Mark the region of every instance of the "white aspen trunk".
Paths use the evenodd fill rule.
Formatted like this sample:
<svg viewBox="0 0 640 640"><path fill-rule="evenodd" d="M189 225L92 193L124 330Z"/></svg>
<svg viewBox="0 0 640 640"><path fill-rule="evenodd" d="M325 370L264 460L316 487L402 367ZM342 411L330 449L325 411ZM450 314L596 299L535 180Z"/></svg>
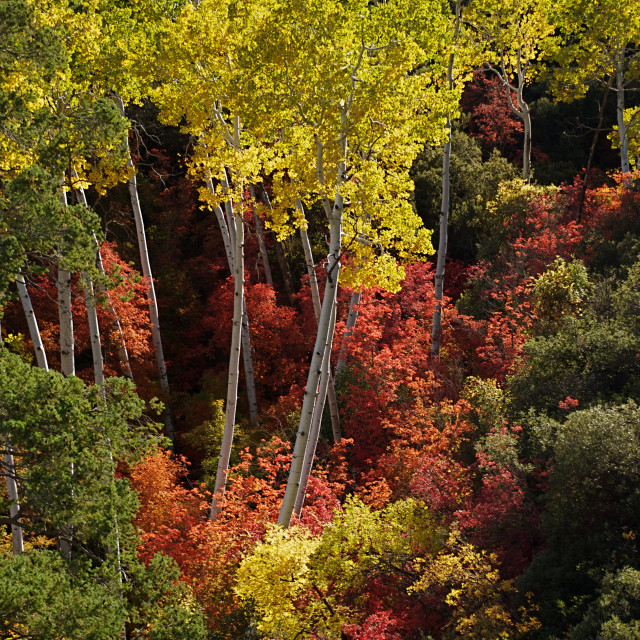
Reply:
<svg viewBox="0 0 640 640"><path fill-rule="evenodd" d="M531 151L532 135L531 130L532 130L530 110L527 104L525 103L522 110L522 117L524 125L524 135L523 158L523 178L529 183L531 176Z"/></svg>
<svg viewBox="0 0 640 640"><path fill-rule="evenodd" d="M71 275L69 271L62 269L58 269L56 284L58 292L58 305L60 333L61 372L66 376L75 375L75 357L71 292Z"/></svg>
<svg viewBox="0 0 640 640"><path fill-rule="evenodd" d="M315 265L306 228L300 226L300 233L301 241L305 257L306 267L308 275L312 301L315 317L317 322L320 316L321 304L319 292L319 288L315 269Z"/></svg>
<svg viewBox="0 0 640 640"><path fill-rule="evenodd" d="M258 411L257 396L252 358L249 321L246 306L246 300L243 293L242 322L242 330L241 334L243 363L245 376L250 423L255 424L257 420ZM237 245L236 240L237 226L245 224L241 216L238 221L234 214L233 201L230 196L225 202L225 209L233 261L230 265L231 274L235 272L235 264L237 253ZM222 186L225 194L230 193L230 186L225 168L222 175ZM239 131L239 123L236 119L235 130ZM244 253L241 258L244 266ZM244 252L244 239L242 245L242 251ZM244 286L244 277L242 281Z"/></svg>
<svg viewBox="0 0 640 640"><path fill-rule="evenodd" d="M15 463L11 448L3 435L2 440L4 447L3 460L3 464L8 497L11 502L10 511L13 555L18 555L24 551L24 544L22 528L19 517L20 509Z"/></svg>
<svg viewBox="0 0 640 640"><path fill-rule="evenodd" d="M265 275L266 282L273 288L273 282L272 275L268 258L268 254L264 238L264 234L261 219L254 207L253 211L260 256ZM256 194L254 185L249 185L249 192L254 204L257 202Z"/></svg>
<svg viewBox="0 0 640 640"><path fill-rule="evenodd" d="M166 404L165 415L165 429L174 449L175 447L175 435L170 400L170 390L163 349L159 320L157 301L146 239L146 235L138 193L135 167L129 149L128 138L125 142L127 150L127 165L129 173L128 186L135 223L142 271L147 283L147 293L149 301L149 310L151 326L152 339L159 378L160 386L164 396L163 400ZM118 95L117 102L122 116L125 117L124 103Z"/></svg>
<svg viewBox="0 0 640 640"><path fill-rule="evenodd" d="M520 51L518 51L517 64L518 87L516 93L516 99L518 107L516 112L523 121L524 134L523 153L523 179L529 182L531 175L531 143L532 137L531 130L532 128L530 110L529 106L524 99L523 93L526 74L526 67L522 68Z"/></svg>
<svg viewBox="0 0 640 640"><path fill-rule="evenodd" d="M249 409L249 416L251 424L256 424L258 412L257 396L252 358L250 334L250 324L244 294L242 301L242 335L241 333L243 363L247 388L247 397ZM235 263L236 221L231 217L232 227L228 225L228 217L217 204L215 211L220 229L231 275L235 273ZM208 186L211 193L216 193L212 181L209 177ZM244 254L242 258L244 264Z"/></svg>
<svg viewBox="0 0 640 640"><path fill-rule="evenodd" d="M361 296L361 291L354 291L350 298L349 308L347 318L344 335L341 342L341 346L337 363L335 375L337 377L342 371L346 365L347 353L348 346L352 336L356 323L358 315L358 308Z"/></svg>
<svg viewBox="0 0 640 640"><path fill-rule="evenodd" d="M102 349L96 303L92 281L87 273L83 273L82 277L84 290L85 300L90 336L94 374L94 380L96 385L104 386L104 362L102 354ZM86 196L83 188L79 187L77 189L79 202L88 207ZM72 170L72 177L77 178L79 174L74 170Z"/></svg>
<svg viewBox="0 0 640 640"><path fill-rule="evenodd" d="M224 494L233 438L237 405L238 387L244 293L244 262L243 255L244 231L242 221L242 215L240 211L237 215L234 253L237 258L234 265L234 313L227 391L227 398L225 410L225 423L221 448L210 514L210 521L214 520L219 511L219 502Z"/></svg>
<svg viewBox="0 0 640 640"><path fill-rule="evenodd" d="M299 486L294 506L294 512L298 518L300 517L305 498L308 481L311 474L321 427L323 412L328 392L331 388L331 349L326 349L323 361L316 401L314 407L308 440L305 452ZM334 305L329 331L329 335L333 335L335 328L337 308Z"/></svg>
<svg viewBox="0 0 640 640"><path fill-rule="evenodd" d="M256 388L251 347L250 328L248 314L246 307L246 299L243 294L242 307L242 324L241 331L242 353L249 411L249 419L251 424L255 425L257 421L258 413L257 393ZM242 261L244 266L244 258Z"/></svg>
<svg viewBox="0 0 640 640"><path fill-rule="evenodd" d="M433 313L432 330L431 358L435 361L439 360L442 325L442 306L445 270L448 235L448 219L450 204L450 167L451 145L451 121L447 120L448 132L447 141L444 148L442 178L442 193L439 234L434 291L435 304Z"/></svg>
<svg viewBox="0 0 640 640"><path fill-rule="evenodd" d="M518 80L518 85L514 86L510 81L509 75L506 69L504 59L501 60L501 71L496 70L493 66L489 65L489 69L495 73L500 79L505 89L507 102L513 113L523 121L524 134L523 151L523 169L522 171L523 179L529 182L531 175L531 151L532 129L530 111L529 106L524 99L523 93L528 63L523 68L521 60L521 50L518 50L517 57L517 67L516 71ZM459 5L456 8L457 13L456 34L459 27L460 20ZM516 99L517 107L514 106L511 94L513 91L516 95Z"/></svg>
<svg viewBox="0 0 640 640"><path fill-rule="evenodd" d="M73 329L72 303L71 294L71 272L59 268L57 276L56 285L58 293L58 302L59 324L60 331L59 338L59 343L61 355L61 373L66 376L75 375L75 349ZM64 189L64 176L63 174L60 196L63 206L67 207L67 198Z"/></svg>
<svg viewBox="0 0 640 640"><path fill-rule="evenodd" d="M37 321L23 275L19 273L16 277L16 282L35 352L37 365L45 371L49 371L47 359ZM13 503L10 509L10 515L12 519L17 518L20 512L15 463L11 450L5 441L5 448L3 457L6 476L6 484L9 498ZM11 524L13 550L14 554L21 553L24 549L22 526Z"/></svg>
<svg viewBox="0 0 640 640"><path fill-rule="evenodd" d="M24 277L21 273L16 276L16 283L23 309L25 314L30 335L33 344L37 365L46 371L49 370L46 353L42 341L37 321L25 281Z"/></svg>
<svg viewBox="0 0 640 640"><path fill-rule="evenodd" d="M319 289L312 252L306 228L300 227L300 233L301 241L303 248L310 287L316 323L320 322L319 321L321 307ZM332 429L334 442L339 443L341 440L341 431L338 405L335 390L334 377L331 372L331 367L329 363L328 395ZM298 200L297 205L300 210L303 211L302 203ZM322 413L324 406L324 399L320 410Z"/></svg>
<svg viewBox="0 0 640 640"><path fill-rule="evenodd" d="M102 353L102 349L98 319L93 285L88 274L83 273L85 302L90 333L94 374L94 380L96 385L103 386L105 381L104 370L104 363Z"/></svg>
<svg viewBox="0 0 640 640"><path fill-rule="evenodd" d="M58 269L58 274L56 284L58 291L58 303L60 334L61 372L65 376L75 375L75 361L73 331L73 323L71 301L71 275L67 270ZM73 524L62 525L58 537L58 547L63 556L67 559L71 559L71 549L73 534ZM74 465L72 461L71 466L71 474L74 475Z"/></svg>
<svg viewBox="0 0 640 640"><path fill-rule="evenodd" d="M450 165L452 141L452 123L449 116L447 122L448 133L443 155L441 206L440 216L439 237L434 284L434 308L432 322L431 360L439 361L442 329L442 306L448 237L448 219L450 208ZM456 52L452 52L449 57L447 72L447 82L449 89L453 90L453 70ZM456 5L456 25L454 35L454 41L457 39L461 18L459 1ZM526 126L525 124L525 148L523 152L523 171L525 171L525 158L528 157ZM518 96L521 96L524 77L519 80ZM509 85L507 88L507 98L513 110ZM524 179L528 179L529 168ZM520 64L517 68L520 72Z"/></svg>
<svg viewBox="0 0 640 640"><path fill-rule="evenodd" d="M621 170L624 174L630 172L629 149L629 144L627 128L624 118L625 102L624 72L623 68L624 62L624 50L620 53L616 71L616 80L617 100L616 104L617 120L620 149Z"/></svg>
<svg viewBox="0 0 640 640"><path fill-rule="evenodd" d="M331 354L333 336L330 332L331 321L337 302L337 293L342 243L342 227L343 201L340 191L342 177L346 171L346 161L341 161L338 168L334 206L329 216L330 228L330 243L327 270L327 279L318 326L318 330L306 385L299 424L285 493L278 520L278 524L283 527L288 527L290 523L300 485L303 462L307 445L320 374L325 354ZM318 160L318 172L321 173L321 161ZM321 158L320 144L318 154Z"/></svg>

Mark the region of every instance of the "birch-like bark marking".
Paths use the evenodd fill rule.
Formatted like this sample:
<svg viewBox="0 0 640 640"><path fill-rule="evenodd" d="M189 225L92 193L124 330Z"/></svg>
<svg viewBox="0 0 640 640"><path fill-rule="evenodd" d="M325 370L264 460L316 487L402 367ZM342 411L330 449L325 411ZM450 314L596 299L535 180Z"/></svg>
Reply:
<svg viewBox="0 0 640 640"><path fill-rule="evenodd" d="M439 237L436 266L434 293L434 306L432 326L431 355L433 361L439 360L442 328L442 306L446 257L448 238L448 219L450 204L450 168L451 146L451 121L447 120L448 136L444 147L442 177L442 195L440 216Z"/></svg>
<svg viewBox="0 0 640 640"><path fill-rule="evenodd" d="M71 291L71 275L69 271L62 269L58 269L56 284L58 292L58 307L60 331L60 336L59 340L61 359L61 372L66 376L75 375L75 355L73 325Z"/></svg>
<svg viewBox="0 0 640 640"><path fill-rule="evenodd" d="M16 283L34 348L38 367L48 371L48 363L37 321L23 275L19 273L16 277ZM9 497L13 504L10 508L10 515L13 520L18 518L20 510L15 462L10 448L3 438L5 444L3 457L7 490ZM13 554L21 553L24 549L22 527L17 523L11 523Z"/></svg>
<svg viewBox="0 0 640 640"><path fill-rule="evenodd" d="M253 210L254 220L259 249L259 253L267 284L273 288L273 282L267 250L264 237L264 233L261 219L254 207ZM254 204L257 202L256 194L254 185L249 185L249 192Z"/></svg>
<svg viewBox="0 0 640 640"><path fill-rule="evenodd" d="M42 341L38 325L24 277L21 273L16 276L16 283L19 295L27 323L35 354L38 367L47 371L49 370L46 353Z"/></svg>
<svg viewBox="0 0 640 640"><path fill-rule="evenodd" d="M447 117L447 139L444 147L443 158L441 204L439 234L434 287L434 307L432 325L431 359L435 361L439 360L442 328L442 306L448 237L448 219L450 208L450 166L452 139L452 123L450 117ZM529 178L530 166L525 167L525 160L530 154L530 124L529 128L529 147L527 147L527 128L525 123L525 145L523 153L523 174L526 170L525 180ZM453 90L453 70L455 58L455 52L451 52L448 63L447 72L447 82L449 90ZM456 2L456 24L454 34L454 42L457 38L461 21L460 4ZM519 75L518 100L519 105L524 81L524 77ZM511 98L510 87L507 82L507 96L510 106L514 109ZM520 58L518 56L518 72L521 72ZM505 73L504 64L502 73Z"/></svg>
<svg viewBox="0 0 640 640"><path fill-rule="evenodd" d="M258 412L257 396L251 349L250 330L248 315L246 307L246 300L243 293L242 302L242 316L241 320L242 326L241 336L242 346L242 355L245 374L245 380L251 425L256 423ZM235 273L235 267L238 251L236 239L237 225L244 225L242 217L238 220L234 214L233 201L230 195L225 202L225 210L232 257L230 268L231 273ZM230 186L225 169L222 175L222 186L225 194L230 194ZM244 238L241 245L243 254L241 258L244 266ZM235 127L239 129L239 122ZM244 277L242 281L244 286Z"/></svg>
<svg viewBox="0 0 640 640"><path fill-rule="evenodd" d="M250 325L246 304L246 300L243 294L242 303L242 332L241 336L243 364L245 373L245 380L247 388L247 397L249 408L249 415L251 424L256 424L258 412L257 395L251 348ZM235 274L235 259L236 223L234 219L227 216L220 206L216 205L215 212L223 240L229 268L231 274ZM207 184L211 194L216 192L210 177ZM231 228L228 224L229 219L233 223Z"/></svg>
<svg viewBox="0 0 640 640"><path fill-rule="evenodd" d="M330 243L327 270L327 278L313 353L302 405L300 421L295 442L286 490L279 515L278 524L283 527L289 527L300 484L303 462L307 445L320 374L325 354L331 352L333 336L330 332L331 319L337 302L337 292L342 242L342 226L343 200L340 192L341 180L346 171L346 163L341 161L338 168L334 206L328 216L330 224ZM325 201L325 210L328 208Z"/></svg>
<svg viewBox="0 0 640 640"><path fill-rule="evenodd" d="M170 390L163 349L159 320L157 301L147 245L145 228L138 193L135 167L129 149L128 139L124 139L127 150L127 165L129 173L128 188L135 222L142 272L147 284L147 290L152 338L160 385L164 396L163 400L166 404L165 415L165 427L169 438L175 448L175 435L170 400ZM121 115L125 117L124 103L118 95L117 100Z"/></svg>
<svg viewBox="0 0 640 640"><path fill-rule="evenodd" d="M304 502L308 480L311 474L321 427L323 413L328 391L332 388L331 365L331 346L325 350L316 401L314 407L308 440L305 452L299 486L294 506L294 512L298 518L301 513ZM334 334L337 310L334 305L329 332L330 337Z"/></svg>
<svg viewBox="0 0 640 640"><path fill-rule="evenodd" d="M319 321L321 306L318 283L315 269L315 265L311 248L307 232L305 228L301 226L300 231L301 241L303 248L308 276L315 318L317 324ZM331 372L331 367L329 363L328 391L327 391L329 402L332 430L334 442L339 443L341 440L341 433L339 413L337 399L335 391L334 377ZM322 415L324 407L324 399L322 405L319 409ZM299 200L296 205L302 210L302 204Z"/></svg>
<svg viewBox="0 0 640 640"><path fill-rule="evenodd" d="M88 274L83 272L82 277L87 315L90 337L95 384L100 386L104 385L104 363L97 310L93 284ZM83 188L79 187L77 190L79 202L88 208L86 196ZM77 173L74 169L71 174L74 178L78 177Z"/></svg>
<svg viewBox="0 0 640 640"><path fill-rule="evenodd" d="M210 515L210 520L213 521L220 509L219 502L224 494L233 439L237 404L239 372L244 294L244 231L241 210L236 216L235 250L234 279L234 310L227 390L224 431L216 477Z"/></svg>
<svg viewBox="0 0 640 640"><path fill-rule="evenodd" d="M104 370L104 364L97 311L95 298L93 284L88 274L83 273L85 303L89 327L92 351L92 355L94 375L94 380L96 385L103 386L105 381Z"/></svg>

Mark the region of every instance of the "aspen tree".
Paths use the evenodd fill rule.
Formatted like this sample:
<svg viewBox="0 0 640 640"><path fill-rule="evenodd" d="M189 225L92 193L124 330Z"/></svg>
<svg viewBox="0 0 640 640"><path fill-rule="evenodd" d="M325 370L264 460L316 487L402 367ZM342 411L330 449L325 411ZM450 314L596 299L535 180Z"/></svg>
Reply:
<svg viewBox="0 0 640 640"><path fill-rule="evenodd" d="M538 70L535 65L544 54L547 41L553 37L554 25L549 21L551 0L518 0L513 3L506 4L498 0L477 0L470 5L466 14L466 20L472 24L477 34L477 44L488 66L489 71L499 78L505 90L507 102L512 112L523 121L524 135L522 161L522 175L525 180L529 180L531 173L531 141L532 129L530 107L524 96L524 90L533 78Z"/></svg>
<svg viewBox="0 0 640 640"><path fill-rule="evenodd" d="M365 264L365 269L350 269L350 282L376 277L392 289L398 285L389 281L391 261L375 252L382 246L388 247L394 232L382 239L377 232L382 201L390 208L401 207L401 194L384 193L398 177L388 170L384 144L378 149L372 129L387 127L397 135L403 127L403 119L415 114L417 104L405 96L407 103L392 122L382 106L390 107L388 90L408 89L407 72L417 61L403 58L404 68L395 57L403 48L405 56L418 44L405 32L400 35L402 20L405 6L365 7L356 3L347 6L303 3L290 8L305 14L295 16L296 23L286 35L299 49L287 44L289 57L284 60L285 67L305 69L300 58L307 58L310 69L307 76L285 78L292 101L314 142L308 146L315 152L315 188L326 215L329 228L329 252L327 258L327 278L316 337L287 486L278 522L282 526L288 526L302 482L305 453L308 446L312 459L315 449L309 438L319 374L330 355L333 338L332 324L343 250L343 228L354 264ZM379 82L382 70L395 75L395 84ZM361 188L373 178L374 182L366 185L374 190L366 195ZM412 148L410 132L404 129L406 144ZM403 211L402 222L410 227L410 217ZM434 19L441 8L430 5ZM424 90L423 77L418 76L417 86ZM326 59L327 67L318 70L317 64ZM362 147L364 137L370 144L366 153ZM339 67L344 75L341 80L334 75ZM376 207L367 197L379 199ZM312 38L305 38L305 32L315 34ZM342 55L346 56L340 63L335 60ZM331 54L325 49L330 41Z"/></svg>
<svg viewBox="0 0 640 640"><path fill-rule="evenodd" d="M128 186L131 204L134 216L142 272L147 284L147 294L153 346L160 384L163 394L164 400L167 404L165 414L165 429L174 447L175 440L173 420L170 399L170 390L161 336L157 299L146 238L146 234L138 192L137 185L136 170L130 152L127 138L125 142L127 154L127 166L129 170ZM121 97L116 98L123 119L125 115L124 104Z"/></svg>
<svg viewBox="0 0 640 640"><path fill-rule="evenodd" d="M435 300L432 323L431 359L439 360L442 328L442 303L444 291L444 280L448 238L448 222L450 207L450 163L451 155L452 115L449 113L447 121L447 138L444 146L442 170L442 189L439 232L439 239L437 251L434 296ZM456 52L454 48L450 53L447 68L447 84L450 91L454 90L454 65ZM461 13L460 2L455 3L455 23L453 39L453 47L457 45L461 19Z"/></svg>
<svg viewBox="0 0 640 640"><path fill-rule="evenodd" d="M397 291L404 274L397 261L414 260L432 251L429 236L408 201L413 187L407 173L425 138L436 142L443 138L445 116L455 105L455 98L440 82L448 19L444 4L429 0L417 4L400 1L371 6L364 0L348 2L309 0L276 0L229 5L203 0L196 9L187 4L178 18L164 58L167 80L156 90L164 122L181 122L200 141L191 161L191 173L204 182L221 175L221 167L228 167L238 184L260 184L262 175L271 175L272 203L268 224L281 240L306 222L295 201L321 204L328 231L327 280L301 413L285 500L280 515L280 524L287 527L294 507L322 363L331 350L333 335L330 329L340 277L353 287L376 284ZM209 185L200 194L214 208L225 200L220 187L213 196ZM237 145L231 123L236 117L242 121L243 146ZM345 250L350 262L342 269ZM354 270L351 264L366 265Z"/></svg>
<svg viewBox="0 0 640 640"><path fill-rule="evenodd" d="M241 346L242 323L244 303L244 228L241 209L235 215L236 229L235 233L234 264L234 307L232 333L225 413L225 421L223 437L216 476L210 519L213 520L219 511L219 499L224 493L232 445L238 392L239 363Z"/></svg>
<svg viewBox="0 0 640 640"><path fill-rule="evenodd" d="M629 152L629 138L625 116L625 94L630 84L640 79L640 17L634 3L623 3L616 0L603 0L596 3L585 0L568 0L551 6L551 16L561 35L549 50L549 54L557 64L552 77L552 86L557 98L569 101L583 97L594 82L607 86L607 79L614 78L610 88L616 95L617 145L620 149L620 165L623 172L630 171Z"/></svg>
<svg viewBox="0 0 640 640"><path fill-rule="evenodd" d="M312 301L316 323L318 323L320 315L321 307L319 291L313 256L306 228L300 226L300 234L310 286ZM332 429L334 442L338 443L341 439L341 434L339 412L335 390L334 377L332 373L330 359L328 359L326 365L323 363L323 374L326 366L327 375L326 390L326 396L328 397ZM318 393L318 401L313 410L320 413L320 421L324 407L324 393ZM302 207L301 202L297 206Z"/></svg>

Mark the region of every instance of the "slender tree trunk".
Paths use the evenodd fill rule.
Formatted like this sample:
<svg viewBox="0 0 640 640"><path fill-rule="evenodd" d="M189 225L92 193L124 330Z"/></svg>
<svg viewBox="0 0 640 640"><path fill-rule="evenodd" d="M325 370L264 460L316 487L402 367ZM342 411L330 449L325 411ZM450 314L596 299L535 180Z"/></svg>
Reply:
<svg viewBox="0 0 640 640"><path fill-rule="evenodd" d="M98 317L93 285L88 273L83 273L82 276L85 299L85 304L89 326L95 384L100 386L104 385L104 364ZM79 202L88 208L86 196L83 188L79 187L77 190ZM72 176L77 179L77 172L73 169Z"/></svg>
<svg viewBox="0 0 640 640"><path fill-rule="evenodd" d="M624 70L624 49L620 54L620 58L617 65L616 72L616 81L617 101L616 106L618 131L620 147L621 171L626 174L630 171L629 152L629 143L626 123L624 119L625 101Z"/></svg>
<svg viewBox="0 0 640 640"><path fill-rule="evenodd" d="M71 292L71 273L59 268L56 283L58 291L58 302L60 337L61 371L64 376L75 375L75 362ZM68 523L61 526L58 535L58 549L66 559L71 560L73 533L73 523ZM63 178L63 187L61 193L61 199L63 206L67 205L66 193L64 189L64 175ZM72 477L75 472L73 461L70 470Z"/></svg>
<svg viewBox="0 0 640 640"><path fill-rule="evenodd" d="M301 241L305 258L306 267L309 280L310 289L315 318L317 323L320 315L321 303L319 289L313 256L306 228L300 227L300 233Z"/></svg>
<svg viewBox="0 0 640 640"><path fill-rule="evenodd" d="M318 286L318 279L316 275L316 267L311 249L311 245L307 231L304 227L300 227L300 239L302 242L302 248L309 278L309 287L311 290L311 298L313 305L313 311L316 317L316 324L320 321L320 289ZM342 433L340 429L340 413L338 409L338 400L336 397L336 388L333 374L331 371L331 363L329 363L329 377L327 394L329 398L329 412L331 416L331 430L333 434L333 441L337 443L342 440ZM296 205L304 215L304 209L299 199Z"/></svg>
<svg viewBox="0 0 640 640"><path fill-rule="evenodd" d="M19 273L16 277L16 282L24 312L26 317L31 339L33 344L38 366L48 372L48 364L37 322L23 275ZM20 511L15 461L10 447L3 436L4 451L3 458L4 470L8 495L12 503L10 510L10 517L14 520L18 519ZM24 550L22 528L17 521L11 524L13 553L17 555Z"/></svg>
<svg viewBox="0 0 640 640"><path fill-rule="evenodd" d="M242 303L242 329L241 333L242 349L242 355L245 374L245 380L251 425L256 423L258 412L257 397L254 372L252 358L249 321L246 306L246 300L243 292ZM242 233L244 233L243 219L234 215L233 203L230 196L225 203L225 207L232 258L229 270L234 274L236 261L238 255L236 237L238 230L238 225L242 226ZM231 193L226 169L223 173L223 189L226 194ZM244 266L244 239L242 245L243 254L240 258ZM244 288L244 276L242 280Z"/></svg>
<svg viewBox="0 0 640 640"><path fill-rule="evenodd" d="M75 362L73 328L72 308L71 303L71 275L67 270L58 269L58 274L56 284L58 291L58 303L60 334L61 371L64 376L75 375ZM58 538L58 547L63 556L67 559L71 559L73 532L73 525L69 523L61 526ZM71 467L71 475L75 474L73 461Z"/></svg>
<svg viewBox="0 0 640 640"><path fill-rule="evenodd" d="M257 395L251 350L250 329L250 323L246 306L246 300L243 293L242 304L242 332L241 336L243 364L244 368L250 419L251 425L257 422L258 410ZM218 204L215 208L216 217L221 231L229 268L231 274L235 274L235 263L236 221L231 217L232 226L227 225L229 219ZM216 193L211 178L208 179L208 187L211 193Z"/></svg>
<svg viewBox="0 0 640 640"><path fill-rule="evenodd" d="M336 366L335 376L338 377L346 365L347 355L347 350L352 337L357 320L358 314L358 309L361 297L361 291L355 291L351 294L345 330L341 343L341 345L338 360Z"/></svg>
<svg viewBox="0 0 640 640"><path fill-rule="evenodd" d="M314 407L310 428L309 436L304 457L299 485L294 506L294 512L298 518L300 517L305 498L308 481L311 474L321 427L323 412L327 397L327 393L331 388L332 379L331 376L331 354L330 350L325 350L325 355L322 363L322 367L316 401ZM335 328L337 308L334 305L329 331L329 335L333 335Z"/></svg>
<svg viewBox="0 0 640 640"><path fill-rule="evenodd" d="M18 555L24 551L24 543L21 522L19 518L20 508L15 463L11 448L4 436L2 436L3 450L3 471L5 478L8 496L11 503L10 511L13 555Z"/></svg>
<svg viewBox="0 0 640 640"><path fill-rule="evenodd" d="M443 155L442 190L439 233L434 290L434 297L435 301L432 325L431 359L435 361L439 360L442 328L442 306L448 237L448 219L450 207L450 166L452 139L452 123L449 117L446 124L448 132ZM451 53L448 64L447 73L447 81L449 89L453 89L453 70L455 54ZM455 34L457 37L460 19L460 11L458 3L456 9L456 29ZM508 99L511 104L510 90L507 88ZM525 133L525 150L527 137Z"/></svg>
<svg viewBox="0 0 640 640"><path fill-rule="evenodd" d="M588 180L594 157L600 132L602 127L607 100L614 76L611 74L605 88L599 111L599 116L598 123L590 149L585 170L585 173L581 190L576 217L576 222L580 223L582 217L588 184Z"/></svg>
<svg viewBox="0 0 640 640"><path fill-rule="evenodd" d="M16 276L16 283L22 305L25 315L36 358L37 366L47 371L49 370L46 353L42 341L37 321L25 281L24 277L21 273Z"/></svg>
<svg viewBox="0 0 640 640"><path fill-rule="evenodd" d="M532 128L530 110L528 104L523 104L522 116L524 127L523 163L523 178L529 183L531 176L531 153L532 135L531 130Z"/></svg>
<svg viewBox="0 0 640 640"><path fill-rule="evenodd" d="M88 274L83 273L85 301L91 340L92 354L95 384L100 386L104 385L105 380L104 371L104 362L102 354L102 349L95 297L94 292L93 284Z"/></svg>
<svg viewBox="0 0 640 640"><path fill-rule="evenodd" d="M328 258L327 278L318 326L318 330L303 400L300 421L297 433L287 485L277 524L283 527L289 526L300 485L303 462L307 445L322 363L326 355L331 353L333 335L330 331L331 321L337 302L337 293L342 243L342 226L343 200L340 192L341 180L346 170L346 162L342 161L339 165L336 184L336 194L333 208L329 216L330 230L330 244ZM322 165L318 162L319 172ZM322 155L319 149L318 156Z"/></svg>
<svg viewBox="0 0 640 640"><path fill-rule="evenodd" d="M300 235L303 248L309 281L314 312L317 324L319 321L321 307L319 289L312 252L306 228L300 227ZM329 362L328 375L328 388L327 392L328 396L333 437L336 443L341 442L341 433L339 413L337 399L335 391L334 377L331 372L331 367ZM297 205L302 211L302 203L298 201ZM324 398L320 410L322 413L324 406Z"/></svg>
<svg viewBox="0 0 640 640"><path fill-rule="evenodd" d="M127 149L127 165L129 172L128 186L136 228L142 271L147 283L147 293L149 301L149 309L153 347L159 378L160 386L164 396L163 400L166 404L165 415L165 426L167 435L171 441L173 448L175 448L175 438L173 420L170 399L170 390L163 349L159 320L157 301L147 245L145 228L138 193L135 167L130 152L127 138L125 142ZM117 102L122 116L125 117L124 103L118 95Z"/></svg>
<svg viewBox="0 0 640 640"><path fill-rule="evenodd" d="M239 365L240 360L243 306L244 298L244 231L241 210L236 216L234 280L234 316L231 345L225 414L225 423L219 460L210 515L210 520L214 520L220 509L219 502L224 494L232 445L235 422L238 391Z"/></svg>
<svg viewBox="0 0 640 640"><path fill-rule="evenodd" d="M24 550L24 545L22 528L19 522L19 516L20 510L15 461L9 444L4 436L2 436L3 450L3 464L8 497L12 503L10 507L10 516L13 521L11 527L13 552L16 556ZM37 321L23 275L19 273L16 277L16 282L36 357L37 366L48 372L48 364Z"/></svg>
<svg viewBox="0 0 640 640"><path fill-rule="evenodd" d="M68 270L58 269L56 285L58 290L58 308L59 314L60 336L61 372L66 376L75 375L75 356L73 326L71 290L71 275Z"/></svg>
<svg viewBox="0 0 640 640"><path fill-rule="evenodd" d="M266 281L273 289L273 282L267 250L264 238L264 234L261 220L254 206L253 211L255 224L261 261L264 271ZM257 202L256 194L254 185L249 185L249 192L254 204Z"/></svg>
<svg viewBox="0 0 640 640"><path fill-rule="evenodd" d="M442 193L439 234L435 279L434 296L435 301L433 314L432 333L431 358L435 361L439 360L442 328L442 306L444 282L448 236L448 219L450 203L450 167L451 145L451 121L448 120L447 125L449 130L443 156Z"/></svg>

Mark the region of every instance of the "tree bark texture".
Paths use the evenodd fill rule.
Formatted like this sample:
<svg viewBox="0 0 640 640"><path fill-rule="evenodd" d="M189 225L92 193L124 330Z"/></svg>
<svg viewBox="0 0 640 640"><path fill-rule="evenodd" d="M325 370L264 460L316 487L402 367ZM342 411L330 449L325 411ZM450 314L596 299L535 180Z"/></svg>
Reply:
<svg viewBox="0 0 640 640"><path fill-rule="evenodd" d="M160 385L163 395L163 400L166 404L165 415L165 426L167 435L175 448L175 435L170 400L170 390L162 343L156 294L150 262L143 218L138 193L135 167L130 152L127 153L127 165L129 173L128 188L135 222L142 272L147 284L147 290L153 347L159 378ZM118 96L117 101L122 116L125 117L124 105L122 99ZM128 150L129 150L128 140L124 140Z"/></svg>
<svg viewBox="0 0 640 640"><path fill-rule="evenodd" d="M308 481L311 474L321 427L324 407L327 397L327 393L331 387L332 380L331 373L331 350L326 348L323 360L316 401L314 406L309 435L304 457L299 485L294 506L294 513L300 517L305 498ZM334 305L329 332L330 337L334 334L337 308Z"/></svg>
<svg viewBox="0 0 640 640"><path fill-rule="evenodd" d="M220 509L220 501L224 494L233 438L237 404L243 309L244 295L244 262L243 255L244 231L241 212L236 215L235 248L234 253L236 257L234 267L234 309L226 404L225 411L225 422L222 442L214 489L214 495L211 507L210 520L214 520Z"/></svg>
<svg viewBox="0 0 640 640"><path fill-rule="evenodd" d="M346 170L346 162L339 163L335 202L329 216L330 230L330 244L328 258L327 278L313 353L302 405L300 421L297 433L287 485L277 524L283 527L289 527L300 485L304 457L309 435L322 363L326 355L331 353L333 336L330 332L331 321L337 302L337 292L342 244L342 227L343 201L340 191L340 182Z"/></svg>
<svg viewBox="0 0 640 640"><path fill-rule="evenodd" d="M246 300L243 292L242 303L242 316L241 329L242 353L250 421L253 425L257 422L258 410L257 395L251 348L250 329L250 323L246 306ZM230 273L235 275L236 235L236 223L233 217L231 219L222 209L219 205L214 208L220 229L229 267ZM212 181L209 177L208 187L212 194L216 192ZM244 248L241 258L244 265ZM231 225L227 224L230 219Z"/></svg>
<svg viewBox="0 0 640 640"><path fill-rule="evenodd" d="M16 276L16 283L24 313L25 315L36 358L37 366L47 371L49 370L46 353L42 341L38 325L24 277L21 273Z"/></svg>
<svg viewBox="0 0 640 640"><path fill-rule="evenodd" d="M315 318L317 324L319 321L321 306L319 288L315 269L315 265L307 232L305 228L301 227L300 232L301 241L303 248L308 276ZM336 443L341 442L341 431L338 404L335 390L334 377L331 371L331 366L329 361L328 376L328 387L326 393L328 395L333 438ZM298 206L302 211L302 203L298 200ZM321 411L322 413L324 406L324 398Z"/></svg>

